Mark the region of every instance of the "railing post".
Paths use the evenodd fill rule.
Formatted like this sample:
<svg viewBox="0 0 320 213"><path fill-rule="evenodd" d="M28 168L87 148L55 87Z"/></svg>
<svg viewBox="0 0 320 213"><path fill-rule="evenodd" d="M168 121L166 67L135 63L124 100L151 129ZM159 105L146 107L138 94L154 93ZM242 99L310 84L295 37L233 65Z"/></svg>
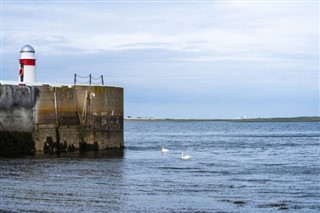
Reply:
<svg viewBox="0 0 320 213"><path fill-rule="evenodd" d="M101 75L101 80L103 86L104 84L103 75Z"/></svg>
<svg viewBox="0 0 320 213"><path fill-rule="evenodd" d="M91 73L89 76L89 85L91 85Z"/></svg>

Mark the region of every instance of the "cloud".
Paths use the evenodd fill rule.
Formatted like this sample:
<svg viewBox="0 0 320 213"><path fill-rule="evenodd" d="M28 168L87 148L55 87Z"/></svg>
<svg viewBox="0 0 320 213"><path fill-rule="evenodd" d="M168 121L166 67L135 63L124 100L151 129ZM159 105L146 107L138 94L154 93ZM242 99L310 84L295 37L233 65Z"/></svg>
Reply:
<svg viewBox="0 0 320 213"><path fill-rule="evenodd" d="M231 1L229 2L127 2L48 2L3 2L2 46L3 50L3 78L16 79L17 60L20 48L27 43L32 45L36 48L38 76L44 81L71 82L74 72L84 76L90 73L98 76L104 74L107 84L124 86L126 90L126 106L131 109L138 109L138 102L142 104L146 102L152 107L163 101L172 106L191 104L194 98L204 112L206 103L213 109L217 100L222 107L215 110L222 110L223 103L239 106L239 111L252 101L256 104L260 103L263 96L270 102L262 102L274 110L278 110L275 102L283 97L281 112L285 113L285 102L290 106L294 98L306 103L305 109L313 109L310 111L316 114L319 91L319 8L316 2L242 2ZM297 105L295 113L300 113L302 107ZM256 110L250 103L247 109ZM164 110L160 115L165 116L168 111ZM226 116L231 114L224 111Z"/></svg>
<svg viewBox="0 0 320 213"><path fill-rule="evenodd" d="M66 3L58 4L36 3L37 7L32 3L25 3L19 6L19 13L15 3L5 3L3 8L4 30L4 35L20 41L34 37L36 41L43 41L49 43L60 37L57 42L73 47L81 47L88 50L109 50L120 46L129 48L130 44L170 44L165 47L183 50L211 50L240 51L259 47L265 50L266 48L277 51L287 48L303 49L308 42L317 32L312 21L313 17L309 14L301 13L301 8L309 8L313 4L293 3L233 3L196 3L174 4L155 3L160 7L155 8L155 4L145 5L141 8L135 4L129 3L122 3L117 7L111 3L93 3L89 4L79 3ZM132 11L126 8L132 6ZM298 38L299 43L295 42Z"/></svg>

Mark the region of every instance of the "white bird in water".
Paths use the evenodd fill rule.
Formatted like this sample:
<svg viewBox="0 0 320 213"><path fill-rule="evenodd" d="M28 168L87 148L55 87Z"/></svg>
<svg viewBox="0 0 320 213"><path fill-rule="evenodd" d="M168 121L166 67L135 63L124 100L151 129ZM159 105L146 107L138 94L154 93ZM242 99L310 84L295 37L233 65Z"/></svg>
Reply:
<svg viewBox="0 0 320 213"><path fill-rule="evenodd" d="M167 149L162 146L161 151L163 153L165 153L169 151L169 149Z"/></svg>
<svg viewBox="0 0 320 213"><path fill-rule="evenodd" d="M183 151L182 153L181 151L181 159L186 160L188 160L192 158L190 155L184 155Z"/></svg>

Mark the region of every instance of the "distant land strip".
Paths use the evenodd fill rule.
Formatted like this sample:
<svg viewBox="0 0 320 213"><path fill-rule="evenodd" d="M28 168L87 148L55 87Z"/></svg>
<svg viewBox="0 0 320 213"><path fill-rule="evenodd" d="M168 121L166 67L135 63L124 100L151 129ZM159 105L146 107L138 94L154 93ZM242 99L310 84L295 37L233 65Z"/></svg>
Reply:
<svg viewBox="0 0 320 213"><path fill-rule="evenodd" d="M309 117L285 117L265 118L248 118L228 119L175 119L167 118L163 119L151 118L125 118L125 121L164 121L183 122L192 122L190 121L199 122L207 122L211 121L224 122L320 122L320 117L318 116L313 116Z"/></svg>

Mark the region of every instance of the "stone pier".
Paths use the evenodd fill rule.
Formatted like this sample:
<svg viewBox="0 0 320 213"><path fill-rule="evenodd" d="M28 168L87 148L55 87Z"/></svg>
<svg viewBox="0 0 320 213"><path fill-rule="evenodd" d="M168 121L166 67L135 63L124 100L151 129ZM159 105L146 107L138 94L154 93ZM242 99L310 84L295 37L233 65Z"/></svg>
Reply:
<svg viewBox="0 0 320 213"><path fill-rule="evenodd" d="M56 87L47 85L36 86L0 85L0 155L11 154L24 154L38 152L65 152L77 150L84 151L124 147L123 136L123 88L104 86L83 86L77 85Z"/></svg>

